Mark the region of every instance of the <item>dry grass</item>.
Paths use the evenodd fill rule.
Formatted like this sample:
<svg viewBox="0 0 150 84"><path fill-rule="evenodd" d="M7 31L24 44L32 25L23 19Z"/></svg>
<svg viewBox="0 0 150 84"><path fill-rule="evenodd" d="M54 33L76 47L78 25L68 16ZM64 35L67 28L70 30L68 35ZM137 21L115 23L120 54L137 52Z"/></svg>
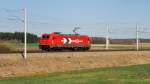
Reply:
<svg viewBox="0 0 150 84"><path fill-rule="evenodd" d="M57 72L61 72L73 70L88 69L104 67L126 66L129 65L146 64L150 63L150 52L148 51L142 51L138 52L134 51L116 51L114 52L70 52L44 53L40 53L28 54L28 58L26 60L22 59L21 55L19 54L0 54L0 75L1 77L20 76L30 75L39 74L50 73Z"/></svg>

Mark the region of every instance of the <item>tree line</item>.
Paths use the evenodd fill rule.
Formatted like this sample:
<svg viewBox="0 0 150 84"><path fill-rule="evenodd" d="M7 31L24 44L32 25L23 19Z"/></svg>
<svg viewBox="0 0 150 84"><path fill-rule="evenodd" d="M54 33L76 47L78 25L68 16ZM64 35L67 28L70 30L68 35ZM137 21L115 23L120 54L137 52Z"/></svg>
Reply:
<svg viewBox="0 0 150 84"><path fill-rule="evenodd" d="M19 41L23 43L24 41L24 32L13 32L15 33L9 32L0 32L0 40L15 40ZM38 42L39 38L37 35L31 33L27 33L27 43L34 43Z"/></svg>

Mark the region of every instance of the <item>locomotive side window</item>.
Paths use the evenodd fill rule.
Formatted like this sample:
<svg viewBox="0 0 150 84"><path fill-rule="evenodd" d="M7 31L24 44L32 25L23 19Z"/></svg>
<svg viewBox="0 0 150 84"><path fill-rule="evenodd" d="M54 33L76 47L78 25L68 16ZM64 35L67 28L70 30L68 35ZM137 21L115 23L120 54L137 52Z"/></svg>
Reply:
<svg viewBox="0 0 150 84"><path fill-rule="evenodd" d="M43 34L42 39L49 39L49 36L48 35L44 35Z"/></svg>

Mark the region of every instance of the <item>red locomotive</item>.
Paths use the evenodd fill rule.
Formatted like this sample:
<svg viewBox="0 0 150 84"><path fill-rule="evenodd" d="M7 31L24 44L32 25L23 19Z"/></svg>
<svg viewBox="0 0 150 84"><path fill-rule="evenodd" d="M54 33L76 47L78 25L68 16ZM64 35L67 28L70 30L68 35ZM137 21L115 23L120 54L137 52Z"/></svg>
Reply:
<svg viewBox="0 0 150 84"><path fill-rule="evenodd" d="M51 50L62 50L66 49L73 50L89 50L90 48L91 40L90 42L90 37L87 36L87 35L71 34L62 34L59 32L54 32L50 34L42 34L42 36L39 42L39 48L42 50L50 51Z"/></svg>

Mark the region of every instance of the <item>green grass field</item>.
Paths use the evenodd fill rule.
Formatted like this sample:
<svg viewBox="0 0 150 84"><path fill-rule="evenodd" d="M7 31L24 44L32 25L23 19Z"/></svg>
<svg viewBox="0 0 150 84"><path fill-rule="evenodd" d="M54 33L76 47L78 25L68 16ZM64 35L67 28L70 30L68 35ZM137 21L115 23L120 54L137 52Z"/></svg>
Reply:
<svg viewBox="0 0 150 84"><path fill-rule="evenodd" d="M56 73L51 74L36 76L24 77L6 78L1 78L0 83L1 84L150 84L150 64L146 64L148 65L140 65L124 67L106 68L90 70L72 71L73 72Z"/></svg>

